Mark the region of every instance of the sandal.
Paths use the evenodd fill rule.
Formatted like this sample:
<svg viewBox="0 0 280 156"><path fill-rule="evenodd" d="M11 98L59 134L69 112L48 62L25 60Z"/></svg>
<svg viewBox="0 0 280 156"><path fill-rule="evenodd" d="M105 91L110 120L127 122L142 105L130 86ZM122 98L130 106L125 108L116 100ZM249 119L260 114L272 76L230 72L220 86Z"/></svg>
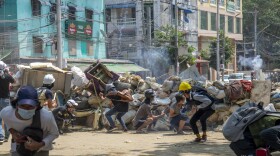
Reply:
<svg viewBox="0 0 280 156"><path fill-rule="evenodd" d="M207 140L207 135L202 135L201 142L206 142Z"/></svg>
<svg viewBox="0 0 280 156"><path fill-rule="evenodd" d="M196 143L201 142L202 139L201 138L197 138L192 142L198 142Z"/></svg>

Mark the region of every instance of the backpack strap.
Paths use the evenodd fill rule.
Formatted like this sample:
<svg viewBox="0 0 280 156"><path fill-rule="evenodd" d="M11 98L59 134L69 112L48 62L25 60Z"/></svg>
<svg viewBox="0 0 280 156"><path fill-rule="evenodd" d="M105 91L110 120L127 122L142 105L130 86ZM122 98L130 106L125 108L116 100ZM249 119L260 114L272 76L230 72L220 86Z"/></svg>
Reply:
<svg viewBox="0 0 280 156"><path fill-rule="evenodd" d="M41 130L41 121L40 110L42 109L39 109L35 111L35 115L33 117L32 123L30 127L36 128L40 128Z"/></svg>

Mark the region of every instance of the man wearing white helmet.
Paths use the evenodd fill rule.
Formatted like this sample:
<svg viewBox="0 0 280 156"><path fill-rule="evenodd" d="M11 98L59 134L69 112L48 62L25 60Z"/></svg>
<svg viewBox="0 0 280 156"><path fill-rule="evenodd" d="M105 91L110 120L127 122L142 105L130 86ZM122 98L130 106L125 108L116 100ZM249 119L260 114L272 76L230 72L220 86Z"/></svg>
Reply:
<svg viewBox="0 0 280 156"><path fill-rule="evenodd" d="M41 87L37 89L40 103L41 103L41 106L50 111L57 106L55 101L51 90L54 86L55 79L52 74L48 74L44 76L43 83L42 87Z"/></svg>
<svg viewBox="0 0 280 156"><path fill-rule="evenodd" d="M64 126L66 125L64 124L66 120L68 120L73 121L75 116L74 116L73 112L75 111L75 107L79 105L73 100L71 99L69 100L68 100L65 106L62 106L55 108L52 112L56 121L57 127L58 125L59 133L62 134L63 134L63 129L67 129L68 128ZM73 123L72 121L71 123Z"/></svg>
<svg viewBox="0 0 280 156"><path fill-rule="evenodd" d="M2 61L0 61L0 111L7 106L8 106L10 105L10 101L9 97L10 93L9 92L9 88L11 83L15 83L15 82L14 78L10 75L8 69L7 70L7 65ZM0 116L0 145L9 138L9 133L7 129L6 130L6 125L4 125L5 132L5 136L4 137L2 126L2 119Z"/></svg>

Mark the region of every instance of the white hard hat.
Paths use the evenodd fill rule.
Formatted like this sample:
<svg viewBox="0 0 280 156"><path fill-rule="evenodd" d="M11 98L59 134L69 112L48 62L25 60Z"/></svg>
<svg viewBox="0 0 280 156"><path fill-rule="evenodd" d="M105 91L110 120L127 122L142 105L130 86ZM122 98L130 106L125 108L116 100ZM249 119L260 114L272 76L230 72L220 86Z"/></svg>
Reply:
<svg viewBox="0 0 280 156"><path fill-rule="evenodd" d="M0 70L4 70L7 66L3 61L0 61Z"/></svg>
<svg viewBox="0 0 280 156"><path fill-rule="evenodd" d="M77 104L73 99L69 99L71 100L68 100L66 105L69 107L78 106L78 102Z"/></svg>
<svg viewBox="0 0 280 156"><path fill-rule="evenodd" d="M52 74L48 74L46 75L45 76L43 82L43 84L49 84L49 85L55 82L55 79Z"/></svg>

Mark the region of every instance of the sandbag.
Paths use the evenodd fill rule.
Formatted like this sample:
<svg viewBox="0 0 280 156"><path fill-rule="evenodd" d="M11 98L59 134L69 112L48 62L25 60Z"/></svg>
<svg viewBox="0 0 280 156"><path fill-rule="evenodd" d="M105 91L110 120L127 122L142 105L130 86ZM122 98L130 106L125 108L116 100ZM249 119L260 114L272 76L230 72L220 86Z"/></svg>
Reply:
<svg viewBox="0 0 280 156"><path fill-rule="evenodd" d="M244 94L242 86L240 82L241 81L233 81L232 83L228 84L225 85L225 89L226 97L231 101L235 100L242 99L244 98Z"/></svg>
<svg viewBox="0 0 280 156"><path fill-rule="evenodd" d="M97 105L101 104L102 100L99 96L91 95L88 99L88 103L91 105Z"/></svg>
<svg viewBox="0 0 280 156"><path fill-rule="evenodd" d="M230 106L226 104L222 103L220 104L215 104L213 105L214 109L214 110L219 111L228 111L230 108Z"/></svg>
<svg viewBox="0 0 280 156"><path fill-rule="evenodd" d="M222 112L218 112L219 118L218 116L218 121L223 121L224 117L228 116L232 113L229 111L226 111Z"/></svg>
<svg viewBox="0 0 280 156"><path fill-rule="evenodd" d="M210 122L214 123L218 121L218 117L219 117L218 113L215 113L211 115L207 120Z"/></svg>
<svg viewBox="0 0 280 156"><path fill-rule="evenodd" d="M149 84L152 89L156 91L157 90L161 88L161 85L157 83L153 82L152 82Z"/></svg>
<svg viewBox="0 0 280 156"><path fill-rule="evenodd" d="M151 87L146 83L142 84L144 85L138 86L138 90L141 92L143 92Z"/></svg>
<svg viewBox="0 0 280 156"><path fill-rule="evenodd" d="M229 111L232 113L233 113L239 108L241 107L238 105L234 105L230 107Z"/></svg>
<svg viewBox="0 0 280 156"><path fill-rule="evenodd" d="M167 91L165 92L172 90L173 84L174 82L173 81L165 80L162 86L163 91Z"/></svg>
<svg viewBox="0 0 280 156"><path fill-rule="evenodd" d="M112 84L116 87L117 90L121 91L125 89L130 89L131 88L131 84L118 81L116 81Z"/></svg>
<svg viewBox="0 0 280 156"><path fill-rule="evenodd" d="M170 98L166 97L168 98L161 99L157 97L153 99L155 100L151 102L154 104L159 105L169 105L171 102Z"/></svg>
<svg viewBox="0 0 280 156"><path fill-rule="evenodd" d="M170 130L170 123L168 117L166 115L162 118L159 118L156 123L154 127L154 129L158 130L159 131L166 131Z"/></svg>
<svg viewBox="0 0 280 156"><path fill-rule="evenodd" d="M158 97L162 99L167 98L170 96L165 92L162 90L158 90L156 94L157 96Z"/></svg>
<svg viewBox="0 0 280 156"><path fill-rule="evenodd" d="M274 106L276 109L280 109L280 103L275 103Z"/></svg>
<svg viewBox="0 0 280 156"><path fill-rule="evenodd" d="M220 81L215 81L214 83L213 81L213 86L217 87L219 90L224 90L225 89L225 85L224 82Z"/></svg>

